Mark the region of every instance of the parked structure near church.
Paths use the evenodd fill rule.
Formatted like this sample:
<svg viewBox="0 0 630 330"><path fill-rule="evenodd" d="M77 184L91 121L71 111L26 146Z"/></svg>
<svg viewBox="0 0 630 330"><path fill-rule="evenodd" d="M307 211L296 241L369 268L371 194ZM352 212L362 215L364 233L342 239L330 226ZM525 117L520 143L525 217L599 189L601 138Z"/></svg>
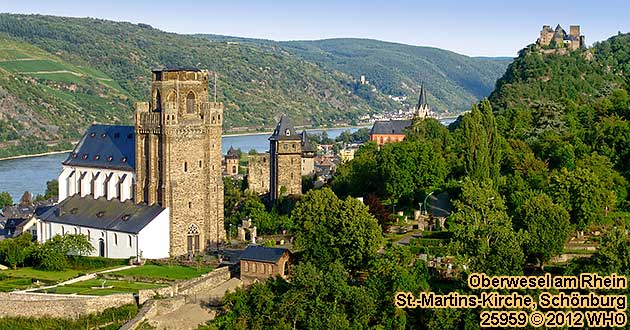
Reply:
<svg viewBox="0 0 630 330"><path fill-rule="evenodd" d="M223 104L208 102L208 71L195 69L168 69L152 71L151 102L136 103L135 126L95 125L91 126L63 165L59 188L60 203L49 210L40 219L42 223L38 227L38 235L43 242L57 234L75 233L101 233L105 235L104 246L97 245L98 253L110 257L150 256L157 258L195 253L216 247L226 236L223 223L223 192L221 143ZM127 235L136 240L131 247L118 244L115 238L119 235ZM160 246L142 245L149 241L158 242Z"/></svg>

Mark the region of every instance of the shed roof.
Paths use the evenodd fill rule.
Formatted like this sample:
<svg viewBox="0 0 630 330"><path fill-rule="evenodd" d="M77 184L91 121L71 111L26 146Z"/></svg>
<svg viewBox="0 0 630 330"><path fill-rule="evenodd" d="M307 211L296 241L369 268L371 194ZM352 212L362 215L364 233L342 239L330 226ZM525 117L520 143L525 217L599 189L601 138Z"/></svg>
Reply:
<svg viewBox="0 0 630 330"><path fill-rule="evenodd" d="M246 260L266 262L270 262L274 263L278 261L285 253L289 251L288 249L284 248L275 248L265 247L257 245L249 245L239 258L242 260Z"/></svg>

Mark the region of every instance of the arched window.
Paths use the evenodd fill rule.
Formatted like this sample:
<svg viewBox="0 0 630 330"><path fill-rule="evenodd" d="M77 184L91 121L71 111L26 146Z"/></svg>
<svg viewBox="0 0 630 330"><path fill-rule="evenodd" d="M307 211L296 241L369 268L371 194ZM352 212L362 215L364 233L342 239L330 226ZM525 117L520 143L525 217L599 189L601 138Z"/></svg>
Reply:
<svg viewBox="0 0 630 330"><path fill-rule="evenodd" d="M117 245L118 243L118 238L116 233L114 233L114 245Z"/></svg>
<svg viewBox="0 0 630 330"><path fill-rule="evenodd" d="M232 167L232 174L236 174L237 172L237 167L238 166L234 165Z"/></svg>
<svg viewBox="0 0 630 330"><path fill-rule="evenodd" d="M90 240L91 240L91 234L90 230L87 230L87 239Z"/></svg>
<svg viewBox="0 0 630 330"><path fill-rule="evenodd" d="M188 167L187 166L187 162L184 162L184 168L183 166L184 172L187 172Z"/></svg>
<svg viewBox="0 0 630 330"><path fill-rule="evenodd" d="M61 227L61 234L62 236L65 235L65 229L63 225Z"/></svg>
<svg viewBox="0 0 630 330"><path fill-rule="evenodd" d="M200 232L198 227L194 224L190 224L188 228L187 235L187 250L188 254L191 254L198 253L200 249L200 245L199 234Z"/></svg>
<svg viewBox="0 0 630 330"><path fill-rule="evenodd" d="M186 105L187 113L189 113L190 114L195 112L195 94L191 91L187 94Z"/></svg>
<svg viewBox="0 0 630 330"><path fill-rule="evenodd" d="M128 235L129 247L132 247L132 236L130 235Z"/></svg>

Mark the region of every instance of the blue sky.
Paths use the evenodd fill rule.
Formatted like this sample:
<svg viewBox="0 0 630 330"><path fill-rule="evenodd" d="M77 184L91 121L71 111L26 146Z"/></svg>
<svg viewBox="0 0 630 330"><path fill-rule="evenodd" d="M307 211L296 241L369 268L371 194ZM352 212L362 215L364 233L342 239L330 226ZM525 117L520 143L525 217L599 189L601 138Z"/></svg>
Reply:
<svg viewBox="0 0 630 330"><path fill-rule="evenodd" d="M619 32L630 32L630 0L580 1L576 0L518 1L460 1L444 0L422 1L398 0L380 1L362 0L321 0L315 1L281 0L275 1L265 0L251 1L235 0L213 1L112 0L106 1L36 0L0 0L0 12L46 14L63 16L92 17L137 23L146 23L165 31L180 33L207 33L278 40L318 39L340 37L359 37L441 48L472 56L513 56L525 45L535 41L543 24L555 25L559 23L567 30L570 24L580 24L589 44L606 38Z"/></svg>

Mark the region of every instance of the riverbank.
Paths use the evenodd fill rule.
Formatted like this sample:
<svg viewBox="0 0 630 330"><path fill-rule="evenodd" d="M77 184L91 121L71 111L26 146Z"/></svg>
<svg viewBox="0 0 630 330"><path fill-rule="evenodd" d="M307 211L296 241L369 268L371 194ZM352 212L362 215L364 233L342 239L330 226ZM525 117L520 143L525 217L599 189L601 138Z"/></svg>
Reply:
<svg viewBox="0 0 630 330"><path fill-rule="evenodd" d="M33 154L12 156L0 158L0 161L18 159L29 158L34 157L38 157L52 155L66 153L68 153L72 151L72 149L68 149L70 150L55 151Z"/></svg>

